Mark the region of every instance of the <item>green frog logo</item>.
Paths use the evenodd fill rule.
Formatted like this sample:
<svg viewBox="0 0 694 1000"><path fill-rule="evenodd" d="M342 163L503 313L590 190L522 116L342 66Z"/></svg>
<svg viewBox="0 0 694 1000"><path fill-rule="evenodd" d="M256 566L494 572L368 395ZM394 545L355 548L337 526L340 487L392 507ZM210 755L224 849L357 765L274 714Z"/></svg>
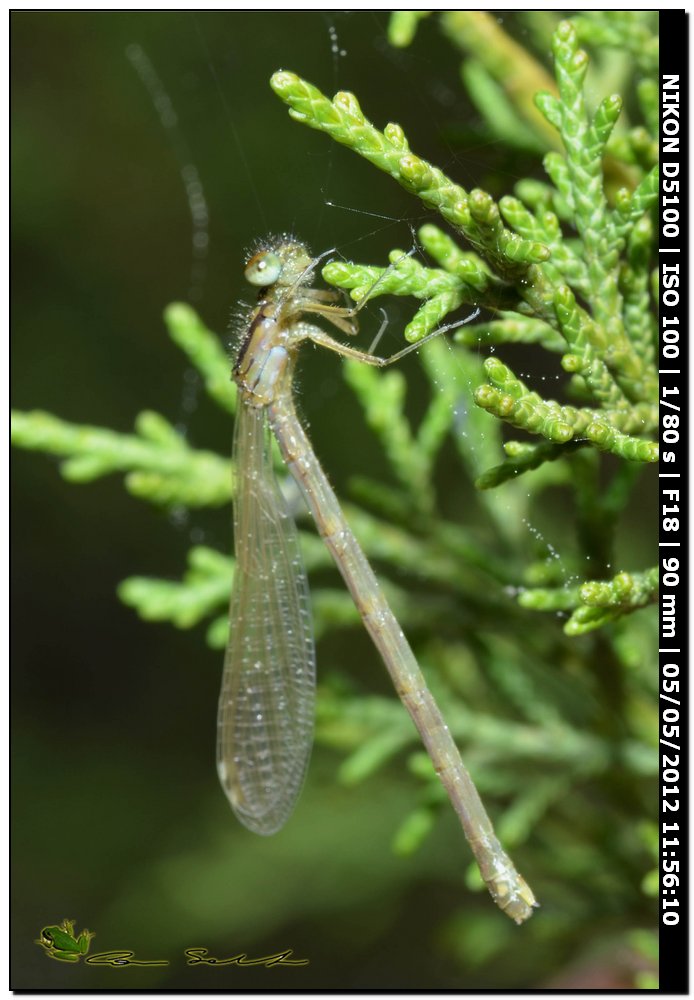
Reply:
<svg viewBox="0 0 694 1000"><path fill-rule="evenodd" d="M40 938L35 942L43 947L48 956L59 961L76 963L88 953L91 939L96 935L85 929L76 937L74 931L75 922L64 919L62 924L43 928Z"/></svg>

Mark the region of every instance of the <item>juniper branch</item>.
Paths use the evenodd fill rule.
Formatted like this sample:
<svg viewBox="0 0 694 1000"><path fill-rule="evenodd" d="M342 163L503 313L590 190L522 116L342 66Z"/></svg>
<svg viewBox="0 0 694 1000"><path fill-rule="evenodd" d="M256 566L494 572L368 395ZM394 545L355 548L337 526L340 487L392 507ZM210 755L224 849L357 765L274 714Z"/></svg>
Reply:
<svg viewBox="0 0 694 1000"><path fill-rule="evenodd" d="M126 472L125 486L133 495L160 505L215 506L227 503L231 497L232 481L229 462L213 453L191 448L179 432L162 416L151 411L141 412L136 421L136 435L125 435L97 427L69 423L42 411L12 413L12 444L26 449L43 451L68 458L61 463L61 472L68 481L85 483L115 472Z"/></svg>

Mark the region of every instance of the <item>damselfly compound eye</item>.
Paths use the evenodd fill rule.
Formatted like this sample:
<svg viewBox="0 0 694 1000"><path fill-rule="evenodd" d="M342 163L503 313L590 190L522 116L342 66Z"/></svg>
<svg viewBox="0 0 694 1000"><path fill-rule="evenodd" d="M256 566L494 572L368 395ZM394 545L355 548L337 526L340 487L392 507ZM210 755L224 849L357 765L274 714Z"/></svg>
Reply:
<svg viewBox="0 0 694 1000"><path fill-rule="evenodd" d="M253 256L246 266L244 273L246 280L254 286L270 286L278 280L282 269L282 262L277 254L267 251L262 251Z"/></svg>

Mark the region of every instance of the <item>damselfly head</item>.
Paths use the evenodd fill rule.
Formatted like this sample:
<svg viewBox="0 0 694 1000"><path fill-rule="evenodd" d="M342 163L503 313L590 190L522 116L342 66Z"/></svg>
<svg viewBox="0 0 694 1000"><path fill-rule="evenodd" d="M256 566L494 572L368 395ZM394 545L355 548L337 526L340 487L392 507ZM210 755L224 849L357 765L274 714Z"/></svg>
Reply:
<svg viewBox="0 0 694 1000"><path fill-rule="evenodd" d="M248 282L257 287L267 287L276 284L286 287L310 280L312 273L312 258L306 246L286 234L268 239L265 243L255 247L245 266L244 275Z"/></svg>

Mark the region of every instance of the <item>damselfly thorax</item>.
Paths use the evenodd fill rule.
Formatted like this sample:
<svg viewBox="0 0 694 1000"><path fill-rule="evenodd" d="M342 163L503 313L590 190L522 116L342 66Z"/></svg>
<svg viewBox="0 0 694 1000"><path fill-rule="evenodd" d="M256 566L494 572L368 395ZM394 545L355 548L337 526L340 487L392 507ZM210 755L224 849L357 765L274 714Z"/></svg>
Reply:
<svg viewBox="0 0 694 1000"><path fill-rule="evenodd" d="M257 303L253 311L233 369L233 377L245 398L253 405L261 406L270 404L277 392L286 391L285 383L290 382L293 364L300 344L309 339L322 341L328 335L305 320L310 314L323 317L347 334L357 333L355 318L357 310L336 305L339 295L336 291L307 288L319 259L312 258L302 244L282 236L272 249L264 249L253 255L246 266L245 275L250 284L260 285Z"/></svg>

